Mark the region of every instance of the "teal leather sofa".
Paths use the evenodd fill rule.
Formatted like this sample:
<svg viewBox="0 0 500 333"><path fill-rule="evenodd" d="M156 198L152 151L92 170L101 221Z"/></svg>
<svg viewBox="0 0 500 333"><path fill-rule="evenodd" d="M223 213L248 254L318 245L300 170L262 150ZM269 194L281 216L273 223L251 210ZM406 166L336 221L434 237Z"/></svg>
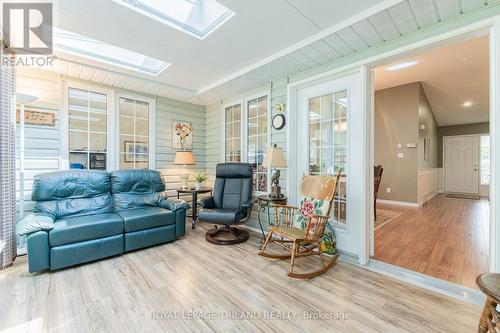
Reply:
<svg viewBox="0 0 500 333"><path fill-rule="evenodd" d="M35 176L32 193L32 200L36 202L33 213L26 216L17 223L16 230L18 234L27 236L27 249L29 272L36 272L49 269L53 270L92 261L159 244L173 241L185 235L185 222L188 205L184 200L166 200L161 193L166 189L159 172L152 170L120 170L109 173L104 171L71 170L42 174Z"/></svg>

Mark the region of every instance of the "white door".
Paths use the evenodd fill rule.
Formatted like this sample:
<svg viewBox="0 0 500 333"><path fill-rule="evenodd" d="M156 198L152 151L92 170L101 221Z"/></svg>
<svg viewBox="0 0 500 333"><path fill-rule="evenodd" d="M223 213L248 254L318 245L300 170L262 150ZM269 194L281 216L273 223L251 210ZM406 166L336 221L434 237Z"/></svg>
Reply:
<svg viewBox="0 0 500 333"><path fill-rule="evenodd" d="M479 136L457 136L455 137L445 137L443 142L444 148L444 166L445 188L445 192L475 194L479 193L479 144Z"/></svg>
<svg viewBox="0 0 500 333"><path fill-rule="evenodd" d="M350 75L298 89L296 93L296 119L293 115L292 133L290 147L296 147L296 154L291 162L295 164L297 172L292 174L291 187L292 200L296 205L300 203L299 183L302 175L309 174L318 175L325 174L334 175L340 170L342 175L332 209L330 222L334 227L337 243L337 249L358 256L362 264L366 260L364 254L366 247L364 234L367 212L365 197L365 153L367 149L364 143L366 132L366 122L364 114L364 76L362 71Z"/></svg>

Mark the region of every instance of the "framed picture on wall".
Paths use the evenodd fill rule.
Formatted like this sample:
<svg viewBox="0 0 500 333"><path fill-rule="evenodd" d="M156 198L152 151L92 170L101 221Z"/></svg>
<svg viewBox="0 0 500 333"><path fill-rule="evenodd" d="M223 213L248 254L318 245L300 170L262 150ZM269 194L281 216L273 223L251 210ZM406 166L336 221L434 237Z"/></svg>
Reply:
<svg viewBox="0 0 500 333"><path fill-rule="evenodd" d="M192 123L188 122L173 120L173 126L172 148L182 150L192 150Z"/></svg>

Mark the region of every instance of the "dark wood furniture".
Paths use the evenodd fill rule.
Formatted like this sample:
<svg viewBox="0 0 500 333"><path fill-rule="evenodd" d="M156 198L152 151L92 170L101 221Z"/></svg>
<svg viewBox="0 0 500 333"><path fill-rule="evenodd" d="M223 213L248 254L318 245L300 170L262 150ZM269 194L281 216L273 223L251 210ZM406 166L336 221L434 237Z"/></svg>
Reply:
<svg viewBox="0 0 500 333"><path fill-rule="evenodd" d="M500 273L486 273L477 277L476 282L478 287L487 297L480 319L478 327L478 333L495 333L500 332L500 314L496 307L500 302Z"/></svg>
<svg viewBox="0 0 500 333"><path fill-rule="evenodd" d="M191 188L185 188L187 189L179 188L177 190L177 196L178 200L180 198L180 194L191 194L192 196L192 214L187 216L188 217L192 217L192 229L195 229L195 225L197 217L197 208L198 194L209 193L212 195L212 188L204 187L203 187L199 189Z"/></svg>
<svg viewBox="0 0 500 333"><path fill-rule="evenodd" d="M284 196L277 198L272 197L267 194L257 196L257 205L259 206L258 215L258 220L259 224L262 234L262 241L265 241L266 235L262 224L261 217L261 213L263 213L267 210L268 223L271 225L273 224L271 219L270 208L271 208L277 205L287 205L288 197Z"/></svg>
<svg viewBox="0 0 500 333"><path fill-rule="evenodd" d="M378 165L374 167L374 218L376 221L377 214L376 207L376 203L379 189L381 181L383 171L383 167L380 165Z"/></svg>

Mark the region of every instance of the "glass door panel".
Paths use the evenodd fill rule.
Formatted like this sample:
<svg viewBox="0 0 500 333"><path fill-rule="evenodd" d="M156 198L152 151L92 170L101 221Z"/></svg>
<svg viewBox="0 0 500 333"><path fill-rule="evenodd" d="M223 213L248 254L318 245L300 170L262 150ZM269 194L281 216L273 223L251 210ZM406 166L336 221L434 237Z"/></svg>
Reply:
<svg viewBox="0 0 500 333"><path fill-rule="evenodd" d="M335 93L309 98L309 109L308 113L309 125L309 174L314 175L337 175L340 171L340 179L337 191L334 197L334 205L331 211L332 219L336 227L345 227L346 221L346 208L347 202L346 193L347 177L346 173L347 151L347 91L343 90Z"/></svg>

